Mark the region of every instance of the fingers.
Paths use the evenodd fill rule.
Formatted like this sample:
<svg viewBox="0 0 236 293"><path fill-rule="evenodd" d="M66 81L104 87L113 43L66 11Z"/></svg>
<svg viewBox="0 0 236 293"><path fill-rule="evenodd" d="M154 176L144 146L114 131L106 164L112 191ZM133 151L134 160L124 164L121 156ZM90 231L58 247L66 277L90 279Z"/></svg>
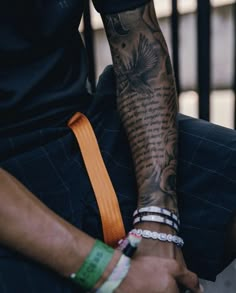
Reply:
<svg viewBox="0 0 236 293"><path fill-rule="evenodd" d="M184 270L190 272L187 270L187 266L182 253L177 253L176 257L177 263L178 263L182 265L182 268L184 268ZM180 288L180 292L184 292L187 293L192 291L189 290L186 291L186 289L184 290L183 288L185 287L183 286L181 286L182 290ZM200 283L199 288L200 286L200 292L204 292L204 289L202 285ZM196 277L198 281L199 284L199 280L196 274Z"/></svg>
<svg viewBox="0 0 236 293"><path fill-rule="evenodd" d="M194 273L193 273L186 269L184 269L182 273L177 276L176 277L176 281L180 284L184 286L186 288L190 290L190 292L195 293L203 293L204 291L203 287L200 284L198 276Z"/></svg>

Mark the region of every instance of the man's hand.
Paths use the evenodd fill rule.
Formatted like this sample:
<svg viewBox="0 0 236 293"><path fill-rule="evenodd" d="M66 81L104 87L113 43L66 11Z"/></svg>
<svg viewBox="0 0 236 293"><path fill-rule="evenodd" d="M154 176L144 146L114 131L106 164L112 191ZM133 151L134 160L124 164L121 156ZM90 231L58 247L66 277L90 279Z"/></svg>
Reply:
<svg viewBox="0 0 236 293"><path fill-rule="evenodd" d="M138 194L138 207L157 206L171 210L178 214L176 187L177 141L177 99L174 76L167 47L156 17L153 0L136 9L103 16L105 27L110 45L117 84L117 105L124 126L126 130L132 153L137 180ZM132 264L130 273L117 292L140 292L144 293L159 292L172 293L179 292L177 284L183 285L195 292L200 292L197 276L187 270L180 250L172 244L149 240L143 240L136 257ZM163 226L145 222L146 226L138 228L159 232L168 233L160 230ZM174 234L171 229L170 234Z"/></svg>
<svg viewBox="0 0 236 293"><path fill-rule="evenodd" d="M138 256L132 260L130 270L127 276L115 293L180 293L177 282L181 284L188 289L193 293L200 293L204 292L200 288L197 276L186 269L185 265L180 265L176 260L160 257Z"/></svg>
<svg viewBox="0 0 236 293"><path fill-rule="evenodd" d="M155 280L161 284L160 291L152 291L154 292L179 292L178 287L185 288L191 290L191 292L203 292L203 288L200 285L198 277L196 274L188 270L181 249L172 243L149 239L143 239L135 255L137 259L145 257L149 258L154 259L158 266L158 270L152 276ZM157 231L163 233L172 234L176 234L173 230L167 226L159 224L153 223L143 223L136 226L136 228L141 229L151 228L152 231ZM168 290L164 291L161 291L162 286L167 286ZM166 280L167 284L163 285L163 279Z"/></svg>

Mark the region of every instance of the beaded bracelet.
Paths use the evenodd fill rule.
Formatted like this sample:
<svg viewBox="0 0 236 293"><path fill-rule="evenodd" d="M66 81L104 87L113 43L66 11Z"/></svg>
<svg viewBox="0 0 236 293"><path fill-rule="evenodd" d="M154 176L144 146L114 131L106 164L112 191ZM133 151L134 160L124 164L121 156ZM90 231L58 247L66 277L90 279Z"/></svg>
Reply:
<svg viewBox="0 0 236 293"><path fill-rule="evenodd" d="M131 259L128 257L124 255L122 255L119 261L111 274L108 279L96 292L97 293L112 293L116 290L127 275L129 270L130 266Z"/></svg>
<svg viewBox="0 0 236 293"><path fill-rule="evenodd" d="M136 229L134 229L130 232L136 234L143 237L144 238L156 240L160 240L160 241L173 243L180 247L183 247L184 243L183 239L182 238L175 235L168 234L164 233L153 232L148 230Z"/></svg>
<svg viewBox="0 0 236 293"><path fill-rule="evenodd" d="M178 216L176 214L169 210L164 208L162 208L155 206L148 206L150 207L146 207L140 208L138 209L134 212L133 217L137 217L135 216L145 213L151 213L158 214L169 217L170 218L174 221L179 225L180 225L180 221Z"/></svg>
<svg viewBox="0 0 236 293"><path fill-rule="evenodd" d="M179 226L173 221L161 216L153 215L145 215L147 216L142 216L134 218L133 225L138 224L136 223L149 222L154 222L167 225L174 229L177 232L179 232Z"/></svg>
<svg viewBox="0 0 236 293"><path fill-rule="evenodd" d="M71 274L70 278L76 283L80 285L83 289L87 290L91 290L102 276L106 268L110 262L113 256L115 251L111 248L105 244L98 240L97 239L91 251L78 271L72 274Z"/></svg>

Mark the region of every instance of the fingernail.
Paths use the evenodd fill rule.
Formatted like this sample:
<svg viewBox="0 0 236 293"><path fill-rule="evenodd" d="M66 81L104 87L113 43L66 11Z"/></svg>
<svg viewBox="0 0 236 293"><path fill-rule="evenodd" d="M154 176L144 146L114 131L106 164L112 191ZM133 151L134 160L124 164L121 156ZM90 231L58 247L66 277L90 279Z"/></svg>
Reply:
<svg viewBox="0 0 236 293"><path fill-rule="evenodd" d="M200 283L200 288L202 293L204 293L204 288Z"/></svg>

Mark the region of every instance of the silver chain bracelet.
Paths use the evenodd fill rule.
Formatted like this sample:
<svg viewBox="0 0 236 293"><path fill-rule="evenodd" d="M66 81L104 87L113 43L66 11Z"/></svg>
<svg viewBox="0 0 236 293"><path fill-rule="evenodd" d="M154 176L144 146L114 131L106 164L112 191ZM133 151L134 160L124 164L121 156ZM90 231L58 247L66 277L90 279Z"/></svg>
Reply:
<svg viewBox="0 0 236 293"><path fill-rule="evenodd" d="M133 234L138 235L144 238L150 239L157 240L164 242L168 242L173 243L182 248L184 244L184 242L182 238L176 235L174 235L163 233L154 232L147 230L138 229L134 229L129 233Z"/></svg>

